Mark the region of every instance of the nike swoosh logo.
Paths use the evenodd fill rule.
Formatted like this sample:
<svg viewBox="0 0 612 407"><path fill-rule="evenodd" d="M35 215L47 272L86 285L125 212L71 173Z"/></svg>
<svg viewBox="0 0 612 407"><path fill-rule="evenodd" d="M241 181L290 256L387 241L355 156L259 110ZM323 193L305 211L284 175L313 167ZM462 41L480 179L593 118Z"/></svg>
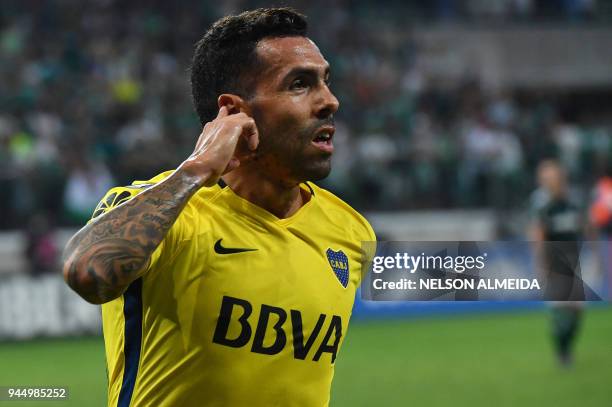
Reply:
<svg viewBox="0 0 612 407"><path fill-rule="evenodd" d="M220 239L215 242L214 248L215 252L219 254L233 254L237 253L253 251L257 251L259 249L243 248L234 248L224 247L221 245L222 239Z"/></svg>

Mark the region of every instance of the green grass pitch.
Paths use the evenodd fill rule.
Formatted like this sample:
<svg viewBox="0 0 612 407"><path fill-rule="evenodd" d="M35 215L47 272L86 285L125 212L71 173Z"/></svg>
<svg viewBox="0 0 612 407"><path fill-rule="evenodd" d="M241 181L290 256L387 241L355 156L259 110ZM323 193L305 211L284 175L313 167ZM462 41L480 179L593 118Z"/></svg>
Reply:
<svg viewBox="0 0 612 407"><path fill-rule="evenodd" d="M543 311L512 314L504 313L443 318L362 322L353 322L336 364L331 406L476 406L599 407L612 405L612 307L588 309L578 343L575 367L569 370L558 369L550 344L548 313ZM64 340L40 340L22 343L0 343L0 386L17 385L69 386L69 401L19 402L0 402L8 406L105 406L105 368L102 342L100 338Z"/></svg>

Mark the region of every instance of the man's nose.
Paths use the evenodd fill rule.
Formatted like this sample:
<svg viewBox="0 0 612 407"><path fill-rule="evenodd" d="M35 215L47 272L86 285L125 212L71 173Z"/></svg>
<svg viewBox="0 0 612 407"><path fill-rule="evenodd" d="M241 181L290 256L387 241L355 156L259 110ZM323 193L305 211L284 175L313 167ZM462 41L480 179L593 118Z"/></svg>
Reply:
<svg viewBox="0 0 612 407"><path fill-rule="evenodd" d="M326 118L334 114L338 110L339 106L339 101L331 91L327 85L324 85L321 91L320 100L317 106L316 116L319 118Z"/></svg>

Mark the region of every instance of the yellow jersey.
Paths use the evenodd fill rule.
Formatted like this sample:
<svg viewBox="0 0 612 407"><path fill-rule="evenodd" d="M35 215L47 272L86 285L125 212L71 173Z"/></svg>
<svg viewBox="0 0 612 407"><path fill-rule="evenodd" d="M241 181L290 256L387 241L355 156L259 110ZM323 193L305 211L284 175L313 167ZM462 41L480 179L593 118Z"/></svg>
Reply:
<svg viewBox="0 0 612 407"><path fill-rule="evenodd" d="M360 283L362 258L361 241L375 241L374 232L366 220L348 205L331 193L308 182L300 186L311 194L311 199L290 218L281 219L235 194L229 187L220 185L201 189L192 196L163 241L154 252L147 272L131 284L122 296L101 306L109 382L108 406L198 406L328 406L335 361L346 333L357 287ZM170 170L148 181L111 189L98 205L94 217L108 211L170 175Z"/></svg>

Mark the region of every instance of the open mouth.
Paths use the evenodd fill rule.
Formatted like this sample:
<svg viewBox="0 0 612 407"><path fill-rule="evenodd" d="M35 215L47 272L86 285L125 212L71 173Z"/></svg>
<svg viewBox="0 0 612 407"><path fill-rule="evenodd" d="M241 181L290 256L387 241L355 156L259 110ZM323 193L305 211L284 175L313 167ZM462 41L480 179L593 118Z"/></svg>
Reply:
<svg viewBox="0 0 612 407"><path fill-rule="evenodd" d="M315 136L312 142L315 147L326 152L333 152L333 145L332 140L335 129L330 126L326 126L319 130Z"/></svg>

